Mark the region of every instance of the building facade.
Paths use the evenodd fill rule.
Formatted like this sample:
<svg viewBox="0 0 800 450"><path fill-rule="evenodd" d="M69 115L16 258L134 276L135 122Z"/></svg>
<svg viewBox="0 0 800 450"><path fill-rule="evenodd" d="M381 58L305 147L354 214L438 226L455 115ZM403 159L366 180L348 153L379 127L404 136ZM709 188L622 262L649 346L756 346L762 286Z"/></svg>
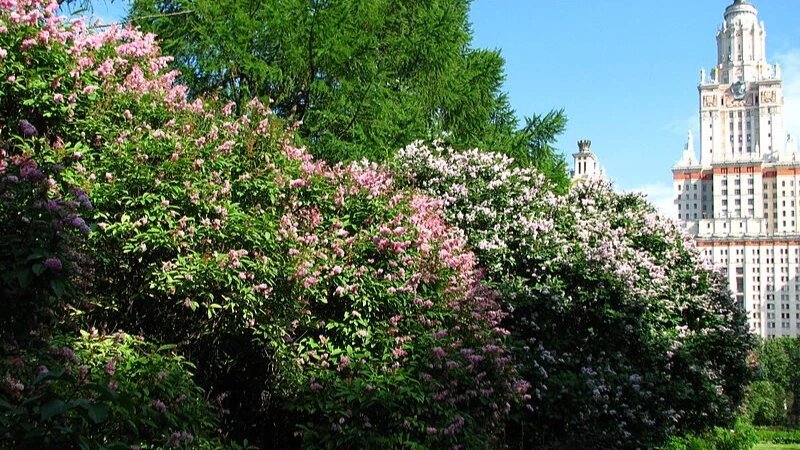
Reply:
<svg viewBox="0 0 800 450"><path fill-rule="evenodd" d="M703 255L726 271L733 296L746 313L752 330L763 337L800 336L800 169L797 150L783 128L784 101L780 66L769 64L766 58L766 32L763 22L759 22L756 8L746 0L736 0L725 10L724 21L717 32L717 64L708 73L701 69L699 89L700 134L696 139L690 134L679 162L673 167L674 195L679 221L696 240Z"/></svg>

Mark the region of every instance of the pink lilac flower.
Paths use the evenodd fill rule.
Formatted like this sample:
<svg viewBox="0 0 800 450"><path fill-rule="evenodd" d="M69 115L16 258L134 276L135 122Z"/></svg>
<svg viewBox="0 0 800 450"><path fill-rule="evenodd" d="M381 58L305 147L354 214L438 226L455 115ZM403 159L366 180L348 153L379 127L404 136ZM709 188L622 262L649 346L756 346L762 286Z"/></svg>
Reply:
<svg viewBox="0 0 800 450"><path fill-rule="evenodd" d="M113 358L105 365L105 370L108 375L113 376L116 370L116 362Z"/></svg>
<svg viewBox="0 0 800 450"><path fill-rule="evenodd" d="M38 131L35 126L31 124L28 120L22 119L17 122L20 130L24 137L34 137L39 135Z"/></svg>
<svg viewBox="0 0 800 450"><path fill-rule="evenodd" d="M193 440L193 435L185 431L178 432L173 432L168 443L167 447L177 447L181 446L183 442L187 443L191 443Z"/></svg>
<svg viewBox="0 0 800 450"><path fill-rule="evenodd" d="M63 268L60 258L51 257L47 258L44 262L44 266L49 269L55 271L59 271Z"/></svg>

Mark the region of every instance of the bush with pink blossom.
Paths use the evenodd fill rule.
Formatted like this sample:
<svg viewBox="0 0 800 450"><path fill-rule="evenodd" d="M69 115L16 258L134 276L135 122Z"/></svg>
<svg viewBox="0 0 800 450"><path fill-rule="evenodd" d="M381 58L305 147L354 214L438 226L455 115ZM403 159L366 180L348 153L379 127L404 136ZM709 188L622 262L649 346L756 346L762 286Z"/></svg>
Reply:
<svg viewBox="0 0 800 450"><path fill-rule="evenodd" d="M216 400L226 436L246 438L266 448L496 448L509 410L528 387L515 377L495 293L482 285L475 259L462 233L446 224L439 201L396 184L390 172L370 163L328 166L292 144L291 134L259 99L244 105L218 105L213 99L188 101L151 35L113 27L89 31L80 22L67 24L54 15L55 6L34 0L0 0L0 48L5 50L0 68L0 124L9 156L24 153L43 161L70 159L61 176L90 196L94 207L87 219L95 224L88 239L94 277L83 293L90 306L75 320L105 329L122 328L157 343L171 343L197 366L197 380ZM25 149L17 143L30 132L8 125L25 119L45 145Z"/></svg>
<svg viewBox="0 0 800 450"><path fill-rule="evenodd" d="M730 421L740 403L750 372L745 359L753 344L742 312L735 306L722 276L704 262L686 235L673 223L658 216L641 196L615 193L606 183L578 183L565 196L551 193L544 178L533 170L517 168L506 156L476 150L464 151L417 142L398 152L395 172L407 174L407 181L445 202L448 221L463 230L482 265L487 268L487 281L501 293L500 300L509 316L505 321L522 375L532 386L530 408L517 411L509 434L515 445L539 445L546 441L553 448L652 448L661 445L672 434L701 430Z"/></svg>

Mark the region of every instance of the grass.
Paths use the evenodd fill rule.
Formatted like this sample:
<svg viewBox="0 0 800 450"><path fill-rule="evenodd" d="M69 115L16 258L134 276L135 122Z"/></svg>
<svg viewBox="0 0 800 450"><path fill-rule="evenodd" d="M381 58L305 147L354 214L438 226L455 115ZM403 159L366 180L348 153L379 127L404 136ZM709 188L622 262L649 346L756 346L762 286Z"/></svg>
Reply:
<svg viewBox="0 0 800 450"><path fill-rule="evenodd" d="M800 444L757 444L753 450L800 450Z"/></svg>

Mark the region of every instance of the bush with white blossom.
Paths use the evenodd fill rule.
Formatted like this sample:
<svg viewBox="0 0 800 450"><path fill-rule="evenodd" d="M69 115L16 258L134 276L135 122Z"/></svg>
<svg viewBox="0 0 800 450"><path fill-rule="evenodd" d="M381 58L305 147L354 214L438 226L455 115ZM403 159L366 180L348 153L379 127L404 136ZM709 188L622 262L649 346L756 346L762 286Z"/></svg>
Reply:
<svg viewBox="0 0 800 450"><path fill-rule="evenodd" d="M532 170L517 168L507 156L476 150L458 151L440 145L417 142L400 151L395 162L396 173L407 174L408 183L444 200L448 221L464 231L509 315L506 320L522 375L532 386L532 400L526 409L518 410L509 435L530 445L546 442L554 448L650 448L662 444L668 436L728 422L738 406L750 373L745 357L753 344L743 315L733 303L723 277L703 261L688 237L672 222L661 218L639 194L617 194L604 182L577 183L566 195L553 195L543 177Z"/></svg>

